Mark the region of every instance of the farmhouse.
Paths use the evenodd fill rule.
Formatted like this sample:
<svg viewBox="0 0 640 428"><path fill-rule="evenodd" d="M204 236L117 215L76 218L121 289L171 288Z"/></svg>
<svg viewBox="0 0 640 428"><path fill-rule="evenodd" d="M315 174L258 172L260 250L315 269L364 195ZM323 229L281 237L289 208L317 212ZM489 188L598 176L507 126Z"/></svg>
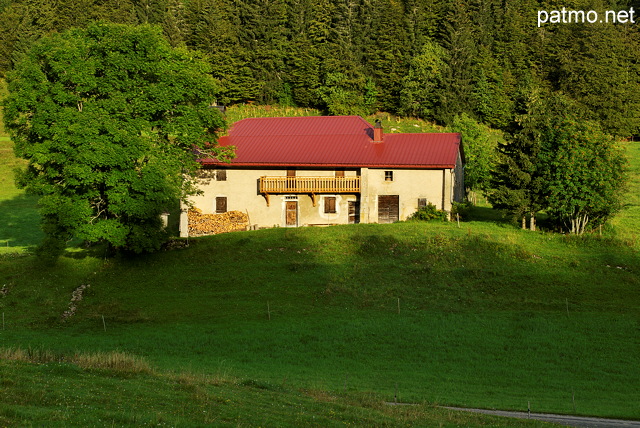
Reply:
<svg viewBox="0 0 640 428"><path fill-rule="evenodd" d="M190 199L193 205L205 214L239 211L246 214L252 227L290 227L358 223L388 223L405 219L422 206L431 203L448 212L454 201L461 201L464 193L463 154L460 133L385 133L379 121L373 126L359 116L327 116L317 117L253 118L241 120L233 125L227 135L219 138L219 145L236 147L236 158L229 163L221 163L214 159L200 159L203 167L199 185L203 193ZM188 236L188 221L185 207L181 216L181 236Z"/></svg>

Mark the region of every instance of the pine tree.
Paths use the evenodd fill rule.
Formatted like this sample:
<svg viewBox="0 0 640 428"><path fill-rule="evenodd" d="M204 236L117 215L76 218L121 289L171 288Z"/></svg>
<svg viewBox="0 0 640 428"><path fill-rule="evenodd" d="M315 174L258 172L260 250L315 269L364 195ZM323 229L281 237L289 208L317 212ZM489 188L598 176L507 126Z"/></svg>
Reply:
<svg viewBox="0 0 640 428"><path fill-rule="evenodd" d="M442 123L449 124L457 114L472 111L471 100L474 82L475 66L477 59L477 48L471 16L472 12L467 2L455 0L449 4L445 21L442 28L442 43L447 52L447 66L444 73L440 104L436 113L437 120Z"/></svg>
<svg viewBox="0 0 640 428"><path fill-rule="evenodd" d="M220 91L215 102L224 105L258 99L259 86L254 77L253 71L249 65L251 60L249 53L240 44L238 36L240 24L234 17L234 10L232 4L227 0L201 0L188 3L184 13L185 21L184 39L188 47L208 53L212 69L212 75L220 85Z"/></svg>
<svg viewBox="0 0 640 428"><path fill-rule="evenodd" d="M54 31L56 27L57 14L54 3L44 0L28 0L23 2L16 2L5 7L0 14L0 51L0 75L3 75L14 66L16 62L25 55L34 43L44 35Z"/></svg>
<svg viewBox="0 0 640 428"><path fill-rule="evenodd" d="M419 117L429 120L435 120L441 105L442 92L444 88L444 79L449 53L433 40L428 39L422 48L421 53L410 60L410 66L407 74L403 80L400 95L400 103L399 110L401 114L409 116Z"/></svg>
<svg viewBox="0 0 640 428"><path fill-rule="evenodd" d="M277 102L284 88L285 58L289 51L286 3L282 0L233 0L233 13L237 20L237 25L243 30L236 32L240 45L245 51L258 88L257 101L264 104L269 104Z"/></svg>
<svg viewBox="0 0 640 428"><path fill-rule="evenodd" d="M548 95L545 91L537 91L530 94L527 105L527 113L517 119L515 132L506 135L506 142L498 147L497 164L493 172L492 181L492 190L487 196L494 208L506 211L515 219L520 219L525 229L528 216L531 231L536 229L536 216L538 212L546 207L546 190L544 181L545 167L541 161L542 143L542 136L544 132L553 132L552 128L546 126L547 119L554 114L560 113L561 109L554 109L554 105L549 106L544 102Z"/></svg>

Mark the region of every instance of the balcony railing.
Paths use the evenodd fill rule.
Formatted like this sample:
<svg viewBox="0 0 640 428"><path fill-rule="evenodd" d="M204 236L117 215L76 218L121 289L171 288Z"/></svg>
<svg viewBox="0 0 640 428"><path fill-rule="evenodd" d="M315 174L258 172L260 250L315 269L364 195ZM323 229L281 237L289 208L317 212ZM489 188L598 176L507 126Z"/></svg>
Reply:
<svg viewBox="0 0 640 428"><path fill-rule="evenodd" d="M356 193L360 192L360 177L263 177L260 178L260 193Z"/></svg>

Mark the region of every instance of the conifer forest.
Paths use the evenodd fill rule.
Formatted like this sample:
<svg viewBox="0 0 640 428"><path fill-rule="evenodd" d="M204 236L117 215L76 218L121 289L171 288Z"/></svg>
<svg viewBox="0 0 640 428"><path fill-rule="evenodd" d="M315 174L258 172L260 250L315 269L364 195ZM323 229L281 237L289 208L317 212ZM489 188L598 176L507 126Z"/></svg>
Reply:
<svg viewBox="0 0 640 428"><path fill-rule="evenodd" d="M628 14L631 9L640 11L638 1L571 1L566 4L531 0L453 0L0 0L0 77L4 76L37 39L51 33L82 26L97 20L135 25L146 23L160 25L170 44L199 50L209 55L220 90L217 102L226 105L249 102L319 108L329 114L366 114L378 111L424 118L447 126L455 116L464 113L489 126L509 132L513 131L531 99L555 92L569 98L581 118L597 122L606 133L627 138L640 133L640 44L638 16ZM628 19L604 23L539 21L539 12L564 8L582 11L626 10Z"/></svg>

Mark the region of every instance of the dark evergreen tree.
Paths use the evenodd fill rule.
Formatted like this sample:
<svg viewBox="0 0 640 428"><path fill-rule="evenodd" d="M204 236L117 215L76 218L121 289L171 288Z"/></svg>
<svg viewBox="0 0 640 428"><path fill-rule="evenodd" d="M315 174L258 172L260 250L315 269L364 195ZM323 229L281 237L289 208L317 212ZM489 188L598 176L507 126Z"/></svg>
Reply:
<svg viewBox="0 0 640 428"><path fill-rule="evenodd" d="M360 21L369 23L369 28L362 28L361 33L368 36L359 43L363 47L362 60L365 70L366 76L371 78L375 84L380 108L386 111L398 111L399 105L399 95L403 77L409 68L410 48L404 15L404 9L401 2L389 0L377 0L371 2L370 6L361 8Z"/></svg>
<svg viewBox="0 0 640 428"><path fill-rule="evenodd" d="M554 105L547 104L545 100L548 96L547 91L537 91L530 94L527 105L527 113L518 118L515 132L506 136L507 142L498 147L497 164L493 172L492 185L493 190L487 195L494 208L504 210L510 214L514 219L520 219L525 229L528 216L531 230L536 230L536 216L539 211L546 207L546 199L547 195L544 180L546 168L541 160L542 144L542 135L546 132L553 132L553 127L546 126L548 119L554 115L565 113Z"/></svg>
<svg viewBox="0 0 640 428"><path fill-rule="evenodd" d="M424 118L428 120L436 120L438 111L440 110L442 94L444 90L444 81L448 59L448 52L433 40L427 39L420 54L413 57L410 61L409 70L403 80L400 95L400 101L399 112L404 115Z"/></svg>
<svg viewBox="0 0 640 428"><path fill-rule="evenodd" d="M240 46L245 50L255 80L258 87L257 101L266 104L277 103L284 89L285 59L289 51L286 3L282 0L233 0L233 7L232 12L237 20L237 24L241 30L237 34Z"/></svg>
<svg viewBox="0 0 640 428"><path fill-rule="evenodd" d="M54 3L44 0L27 0L6 5L0 14L0 51L0 75L4 76L14 65L19 59L25 55L34 43L44 35L56 30L57 14Z"/></svg>
<svg viewBox="0 0 640 428"><path fill-rule="evenodd" d="M460 0L455 0L450 3L446 13L446 18L442 27L442 45L447 51L447 66L444 73L439 107L436 113L437 120L443 124L451 123L455 115L472 111L471 100L474 84L474 76L476 71L477 45L474 35L474 29L471 17L472 12L467 2Z"/></svg>
<svg viewBox="0 0 640 428"><path fill-rule="evenodd" d="M420 54L423 45L428 41L436 37L442 17L442 11L447 3L437 0L403 0L404 10L404 25L409 46L408 52L412 56Z"/></svg>

